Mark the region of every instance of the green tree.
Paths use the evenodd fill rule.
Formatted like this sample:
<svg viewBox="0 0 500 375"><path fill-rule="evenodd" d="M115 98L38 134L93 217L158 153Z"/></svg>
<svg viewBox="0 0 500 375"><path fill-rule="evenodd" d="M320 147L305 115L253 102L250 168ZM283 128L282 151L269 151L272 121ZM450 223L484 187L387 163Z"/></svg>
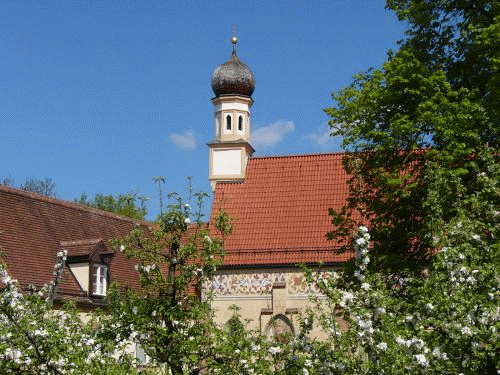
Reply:
<svg viewBox="0 0 500 375"><path fill-rule="evenodd" d="M332 340L340 349L325 356L325 361L344 367L351 373L495 373L500 369L499 346L498 276L500 272L499 218L500 214L500 131L498 82L499 78L500 3L496 1L464 1L388 0L387 5L409 26L399 51L391 53L381 69L358 74L351 85L333 94L335 106L326 110L332 117L333 134L342 136L347 152L343 165L351 175L349 200L342 210L330 212L336 227L328 236L333 239L352 238L343 249L355 251L356 257L341 276L323 285L334 313L321 317L325 327L336 327L331 315L340 314L349 322L349 332L343 334L336 328ZM368 229L358 230L360 223L369 227L371 247L368 252Z"/></svg>
<svg viewBox="0 0 500 375"><path fill-rule="evenodd" d="M496 1L464 1L390 0L386 4L409 26L399 51L390 53L382 68L357 75L351 85L333 94L335 106L326 110L332 117L333 134L342 136L347 153L343 165L351 175L349 200L342 210L330 212L336 227L328 236L333 239L352 238L344 248L355 251L356 257L341 276L323 285L333 312L320 318L327 328L335 327L331 340L340 349L325 356L325 360L352 373L495 373L500 369L499 346L498 276L500 272L499 218L500 214L500 121L498 107L500 16L500 3ZM341 333L332 316L339 314L349 322L349 332ZM368 252L368 229L356 230L361 223L369 227L371 247Z"/></svg>
<svg viewBox="0 0 500 375"><path fill-rule="evenodd" d="M492 243L482 232L483 228L474 220L465 215L442 230L446 236L441 241L442 251L434 256L428 271L423 277L396 277L380 271L367 270L372 257L369 250L370 237L366 227L359 228L355 243L354 272L341 272L334 278L316 281L326 296L330 311L319 317L324 327L330 334L329 343L335 350L323 350L321 363L329 363L330 371L354 374L366 373L415 374L496 374L500 366L500 315L498 304L500 299L499 284L500 245ZM350 329L344 333L337 323L339 318L346 320ZM500 214L490 210L490 221L498 223ZM485 177L483 182L498 189L498 180L494 182Z"/></svg>
<svg viewBox="0 0 500 375"><path fill-rule="evenodd" d="M137 193L119 194L115 196L111 194L107 195L100 194L96 194L92 200L89 200L86 194L84 192L78 200L75 199L75 203L81 204L90 207L96 208L108 212L114 213L135 219L143 220L147 213L147 209L145 204L147 198L137 195Z"/></svg>
<svg viewBox="0 0 500 375"><path fill-rule="evenodd" d="M142 347L156 366L168 368L173 374L197 373L213 354L212 350L214 337L211 333L214 328L209 296L202 299L200 294L203 283L211 279L223 256L223 243L225 236L231 231L231 225L223 211L217 219L215 227L218 235L210 233L207 226L200 221L202 201L206 194L196 194L198 210L193 213L190 204L177 195L171 194L175 201L168 212L161 215L157 223L153 224L148 233L139 228L134 229L127 237L117 240L114 245L127 256L137 260L137 269L142 289L138 291L115 284L109 292L110 310L111 314L104 317L110 319L106 326L113 327L109 334L119 339L133 337ZM193 218L195 223L191 224Z"/></svg>
<svg viewBox="0 0 500 375"><path fill-rule="evenodd" d="M409 24L406 32L407 38L402 44L403 48L408 48L414 51L418 60L423 62L429 67L443 70L453 89L458 90L464 88L472 92L476 100L480 101L489 113L493 114L491 118L498 118L498 78L499 60L500 56L499 23L500 3L495 0L442 0L438 1L420 0L387 0L387 7L395 12L400 20ZM489 136L498 137L490 132Z"/></svg>
<svg viewBox="0 0 500 375"><path fill-rule="evenodd" d="M158 186L159 193L160 207L160 215L164 214L163 213L163 194L162 185L164 185L166 180L167 179L163 176L155 176L154 178L153 176L153 180Z"/></svg>
<svg viewBox="0 0 500 375"><path fill-rule="evenodd" d="M51 178L39 179L33 177L29 179L26 179L25 183L18 186L18 188L22 190L39 194L44 195L50 197L56 197L55 184ZM0 185L14 187L16 187L13 177L9 176L0 181Z"/></svg>
<svg viewBox="0 0 500 375"><path fill-rule="evenodd" d="M500 75L498 68L499 13L500 9L498 1L409 1L389 1L387 6L396 11L401 20L409 23L407 35L398 52L389 54L389 58L381 70L373 70L357 75L351 85L333 94L335 106L325 110L332 118L333 134L343 136L345 149L353 152L346 155L344 165L352 177L350 181L351 196L345 208L338 212L330 211L338 227L328 236L335 239L347 235L360 223L369 223L375 250L379 255L372 265L408 272L426 267L429 253L434 250L435 229L457 215L457 202L476 194L476 174L485 171L498 161L499 138L498 91L494 86ZM489 152L493 158L475 158L481 152ZM440 192L431 191L437 185L436 176L440 179ZM430 198L439 193L439 200Z"/></svg>
<svg viewBox="0 0 500 375"><path fill-rule="evenodd" d="M152 360L148 368L156 373L187 374L209 373L218 374L304 374L303 368L312 368L311 356L305 349L306 335L312 326L304 326L299 337L269 338L247 329L235 307L233 316L224 327L218 326L213 320L212 295L209 287L218 266L222 264L224 253L224 240L233 228L233 222L225 213L222 206L217 217L212 219L213 228L201 221L203 200L207 194L194 194L197 201L196 209L192 210L190 203L191 190L189 186L187 200L175 193L168 194L173 203L146 232L139 228L134 229L127 237L115 240L114 246L128 257L136 260L141 289L133 290L125 285L113 284L108 294L109 308L99 319L102 327L108 327L105 336L121 345L132 340L139 344Z"/></svg>

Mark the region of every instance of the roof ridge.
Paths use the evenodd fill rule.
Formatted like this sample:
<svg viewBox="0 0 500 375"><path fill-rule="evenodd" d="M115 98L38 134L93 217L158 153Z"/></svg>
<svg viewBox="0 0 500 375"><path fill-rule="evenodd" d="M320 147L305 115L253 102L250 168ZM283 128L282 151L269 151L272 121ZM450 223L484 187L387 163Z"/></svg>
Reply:
<svg viewBox="0 0 500 375"><path fill-rule="evenodd" d="M96 208L90 207L85 206L77 203L53 197L46 196L36 193L5 186L0 186L0 191L4 191L8 193L15 194L51 204L55 204L61 206L81 211L85 211L97 214L101 216L108 217L127 222L135 223L140 222L138 223L150 224L145 220L138 220L130 218L113 213L104 211Z"/></svg>
<svg viewBox="0 0 500 375"><path fill-rule="evenodd" d="M95 238L91 239L75 240L63 241L59 241L59 244L62 246L79 245L96 244L104 240L101 238Z"/></svg>
<svg viewBox="0 0 500 375"><path fill-rule="evenodd" d="M226 256L232 253L241 253L264 252L293 252L302 251L306 252L311 251L333 251L338 249L342 246L338 245L334 245L330 246L322 246L300 247L286 247L274 248L270 247L264 248L244 248L232 249L226 252ZM351 253L347 251L343 253Z"/></svg>
<svg viewBox="0 0 500 375"><path fill-rule="evenodd" d="M335 156L348 154L348 152L340 151L336 152L318 153L297 154L285 155L256 156L253 156L249 158L249 160L256 159L282 159L307 157L324 156Z"/></svg>

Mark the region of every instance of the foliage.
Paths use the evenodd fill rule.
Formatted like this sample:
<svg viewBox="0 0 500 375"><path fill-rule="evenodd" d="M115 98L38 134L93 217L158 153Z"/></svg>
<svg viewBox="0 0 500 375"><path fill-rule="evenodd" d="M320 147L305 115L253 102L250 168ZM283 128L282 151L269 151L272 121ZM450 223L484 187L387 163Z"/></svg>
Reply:
<svg viewBox="0 0 500 375"><path fill-rule="evenodd" d="M408 36L397 53L391 53L382 70L373 70L357 75L351 85L333 94L336 106L325 110L332 118L333 134L344 137L344 148L353 152L346 155L344 162L346 170L351 174L350 187L351 195L345 209L331 212L336 224L340 224L329 236L336 239L348 235L360 224L369 223L377 257L371 265L389 270L402 269L406 272L427 267L428 255L434 250L433 240L438 221L447 222L457 215L457 201L475 195L476 175L486 171L490 166L481 162L475 155L490 153L489 163L498 163L499 137L500 124L497 105L500 99L493 83L499 80L498 55L500 8L498 2L451 1L431 2L423 0L388 1L388 7L396 11L401 20L409 22ZM437 169L440 177L439 206L429 205L429 198L437 193L432 190L436 185L435 175Z"/></svg>
<svg viewBox="0 0 500 375"><path fill-rule="evenodd" d="M444 238L440 240L443 250L432 259L429 271L419 277L401 277L366 270L370 260L368 229L364 226L359 228L356 240L356 258L354 262L354 272L346 272L335 278L317 282L327 296L331 313L319 317L325 328L331 332L330 341L335 350L324 352L323 362L329 363L330 371L354 374L366 373L415 374L439 373L443 374L474 373L496 374L500 364L500 289L500 245L475 222L465 215L462 219L443 229ZM336 321L340 318L348 322L349 330L344 333ZM488 212L497 224L500 220L500 214L497 210Z"/></svg>
<svg viewBox="0 0 500 375"><path fill-rule="evenodd" d="M137 195L137 193L119 194L116 197L111 194L107 195L100 194L96 194L92 200L88 199L87 195L83 193L79 200L74 199L76 203L95 208L108 212L114 213L135 219L143 220L147 213L147 209L145 205L147 198Z"/></svg>
<svg viewBox="0 0 500 375"><path fill-rule="evenodd" d="M299 335L276 338L264 336L247 328L247 322L243 322L237 308L233 306L233 316L223 328L215 323L211 307L212 295L208 286L224 256L224 240L235 224L225 213L222 205L218 216L212 220L212 228L201 222L202 202L206 194L197 194L197 207L194 213L191 208L190 201L191 188L187 190L189 197L185 200L175 193L168 196L175 201L147 233L137 227L126 237L115 241L114 245L127 256L137 260L137 268L142 288L138 290L114 283L108 295L110 308L99 320L109 329L106 335L109 339L122 343L133 340L141 345L151 360L148 368L159 373L194 374L206 372L216 374L307 374L309 368L314 375L313 359L307 337L311 324L303 326Z"/></svg>
<svg viewBox="0 0 500 375"><path fill-rule="evenodd" d="M332 364L332 372L363 373L495 373L500 369L499 344L500 313L498 298L500 248L499 237L500 196L499 79L500 5L498 1L468 1L389 0L386 5L408 24L407 36L396 53L391 52L383 68L356 75L351 85L333 94L336 105L326 110L332 119L333 134L342 136L347 150L344 165L350 176L350 195L346 206L338 211L330 210L335 228L328 236L333 239L352 238L344 249L356 250L357 257L338 278L323 282L322 289L327 296L332 312L320 318L326 328L333 328L331 341L337 350L326 354L324 360ZM348 321L349 331L342 333L335 322L335 317ZM371 243L368 251L368 231L364 225L369 228Z"/></svg>
<svg viewBox="0 0 500 375"><path fill-rule="evenodd" d="M203 299L199 298L202 284L212 277L223 256L223 242L225 237L231 230L231 225L225 220L218 221L226 224L216 228L218 235L211 235L206 224L200 222L202 200L207 194L197 194L198 210L193 213L190 204L183 201L182 197L172 194L176 201L167 213L163 214L147 233L139 228L134 229L127 237L117 240L114 244L127 256L137 259L137 268L141 285L140 292L115 284L109 292L109 299L111 306L107 326L113 327L109 334L119 339L131 337L137 341L157 366L166 366L173 374L196 373L211 354L210 348L213 344L213 338L210 334L214 328L209 296ZM195 218L195 223L191 226L191 218Z"/></svg>
<svg viewBox="0 0 500 375"><path fill-rule="evenodd" d="M286 335L279 337L268 337L256 331L249 330L246 322L242 322L238 307L232 306L233 316L226 324L225 329L216 332L216 350L211 357L207 367L210 369L210 373L219 374L228 374L293 375L324 374L325 366L319 360L319 353L324 350L324 345L318 342L314 346L308 336L313 324L312 316L302 319L298 335Z"/></svg>
<svg viewBox="0 0 500 375"><path fill-rule="evenodd" d="M395 12L400 20L408 23L407 38L402 44L404 49L410 49L416 53L418 60L423 62L431 68L438 68L443 70L453 89L457 90L465 88L481 103L492 118L498 118L498 84L499 75L498 71L500 52L499 27L500 3L496 0L443 0L436 2L425 0L387 0L387 7ZM495 137L494 132L488 135Z"/></svg>
<svg viewBox="0 0 500 375"><path fill-rule="evenodd" d="M56 197L55 184L51 178L39 179L33 177L29 179L26 179L25 183L18 186L18 188L22 190L39 194L44 195L50 197ZM12 187L16 187L14 180L11 176L9 176L0 181L0 185Z"/></svg>
<svg viewBox="0 0 500 375"><path fill-rule="evenodd" d="M84 323L74 305L70 303L61 308L53 308L52 301L56 293L58 282L64 268L66 253L60 251L54 273L55 277L50 286L39 290L33 288L21 291L17 280L11 278L4 263L0 263L0 274L2 285L0 292L0 366L3 374L110 374L133 374L137 373L133 360L125 352L123 347L117 347L111 342L103 339L94 322Z"/></svg>
<svg viewBox="0 0 500 375"><path fill-rule="evenodd" d="M222 327L215 324L211 307L212 296L208 286L224 256L223 242L235 225L221 207L219 216L214 219L212 228L201 222L202 201L206 194L197 194L197 208L194 213L189 203L175 193L168 195L174 202L146 232L137 227L127 236L111 243L121 252L137 261L136 269L141 286L139 290L115 283L108 291L106 309L87 313L84 320L74 304L54 305L59 280L65 268L66 252L60 252L54 271L55 278L48 286L40 290L30 289L21 291L16 281L10 278L4 265L0 266L3 286L0 296L0 366L5 374L35 373L40 374L196 374L201 372L217 374L322 374L318 359L321 346L313 346L307 335L312 327L312 317L302 323L299 335L264 336L247 328L247 321L243 322L237 308L233 308L233 317ZM137 342L150 358L149 364L140 364L129 354Z"/></svg>
<svg viewBox="0 0 500 375"><path fill-rule="evenodd" d="M163 176L157 176L153 177L153 182L158 185L159 196L160 208L160 215L163 215L163 194L162 185L164 185L166 180L167 179Z"/></svg>

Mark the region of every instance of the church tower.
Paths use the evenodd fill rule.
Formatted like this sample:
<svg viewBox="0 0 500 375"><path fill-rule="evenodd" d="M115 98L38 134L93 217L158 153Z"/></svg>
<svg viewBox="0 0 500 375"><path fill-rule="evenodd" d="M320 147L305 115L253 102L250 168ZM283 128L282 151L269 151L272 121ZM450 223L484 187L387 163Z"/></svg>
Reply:
<svg viewBox="0 0 500 375"><path fill-rule="evenodd" d="M240 181L245 179L247 160L255 151L250 144L250 109L253 103L251 96L255 88L255 77L247 65L240 61L236 53L237 38L233 36L232 40L233 50L231 58L226 62L215 69L212 75L211 83L215 96L212 100L215 110L214 129L215 137L213 141L208 143L210 155L209 180L214 191L217 181Z"/></svg>

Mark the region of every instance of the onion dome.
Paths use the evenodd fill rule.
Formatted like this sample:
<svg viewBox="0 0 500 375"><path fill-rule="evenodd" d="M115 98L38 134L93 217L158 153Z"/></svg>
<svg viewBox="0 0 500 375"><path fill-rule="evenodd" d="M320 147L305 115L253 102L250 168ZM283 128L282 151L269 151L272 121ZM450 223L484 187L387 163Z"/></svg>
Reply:
<svg viewBox="0 0 500 375"><path fill-rule="evenodd" d="M233 48L233 52L231 58L226 62L218 66L214 71L212 75L211 84L216 97L230 94L248 96L250 97L254 91L255 87L255 78L250 68L239 59L237 55L235 46L237 42L236 36L232 38Z"/></svg>

